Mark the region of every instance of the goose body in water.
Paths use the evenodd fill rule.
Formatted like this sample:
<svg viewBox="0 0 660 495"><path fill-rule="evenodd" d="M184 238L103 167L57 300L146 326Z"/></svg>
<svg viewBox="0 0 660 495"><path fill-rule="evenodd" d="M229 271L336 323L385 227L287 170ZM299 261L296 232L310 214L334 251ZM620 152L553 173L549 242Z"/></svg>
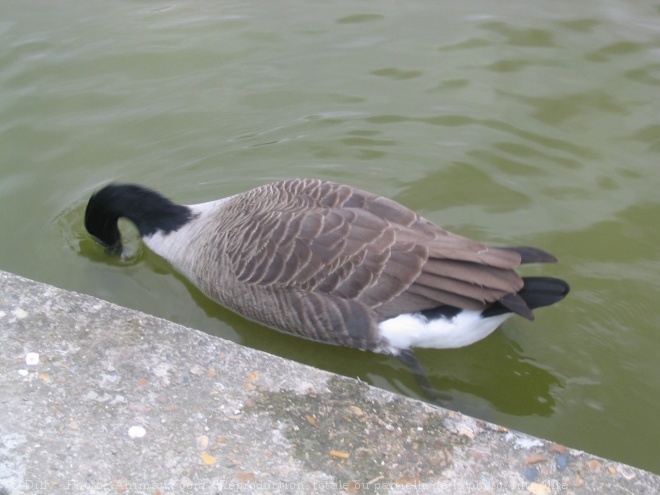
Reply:
<svg viewBox="0 0 660 495"><path fill-rule="evenodd" d="M393 200L335 183L311 179L294 179L271 183L225 199L189 206L177 205L154 191L140 186L111 184L92 195L85 211L85 226L90 234L113 251L122 250L117 220L122 217L134 222L145 245L172 264L208 297L247 318L276 329L313 340L396 356L418 373L422 370L410 349L415 347L442 348L463 347L484 338L515 313L532 321L532 309L561 301L570 289L561 279L545 277L521 277L513 270L521 264L555 262L556 258L541 250L528 247L490 247L446 231Z"/></svg>

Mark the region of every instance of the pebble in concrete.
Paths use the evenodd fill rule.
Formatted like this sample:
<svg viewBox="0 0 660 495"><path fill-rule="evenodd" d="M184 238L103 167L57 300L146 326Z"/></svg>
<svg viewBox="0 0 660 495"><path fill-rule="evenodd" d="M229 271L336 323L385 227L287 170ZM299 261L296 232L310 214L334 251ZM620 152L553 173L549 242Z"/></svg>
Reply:
<svg viewBox="0 0 660 495"><path fill-rule="evenodd" d="M115 305L0 272L0 332L3 344L0 354L0 494L139 494L158 495L192 493L329 494L550 494L660 494L660 476L367 386L360 382L301 365Z"/></svg>

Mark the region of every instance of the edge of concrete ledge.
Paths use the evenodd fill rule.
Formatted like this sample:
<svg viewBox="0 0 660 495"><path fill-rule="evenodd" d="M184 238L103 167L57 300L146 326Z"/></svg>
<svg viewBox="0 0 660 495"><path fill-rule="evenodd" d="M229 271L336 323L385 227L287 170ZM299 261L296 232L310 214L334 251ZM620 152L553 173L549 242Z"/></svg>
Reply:
<svg viewBox="0 0 660 495"><path fill-rule="evenodd" d="M368 386L363 383L257 351L149 315L0 271L0 330L2 337L0 381L0 494L44 493L127 494L234 493L306 494L367 493L392 494L448 493L457 494L646 494L660 493L660 476Z"/></svg>

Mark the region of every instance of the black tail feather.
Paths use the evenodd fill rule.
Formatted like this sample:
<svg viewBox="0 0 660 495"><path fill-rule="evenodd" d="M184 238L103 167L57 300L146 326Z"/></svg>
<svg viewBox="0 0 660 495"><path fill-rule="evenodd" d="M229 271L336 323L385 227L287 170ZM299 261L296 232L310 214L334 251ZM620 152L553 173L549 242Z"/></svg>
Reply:
<svg viewBox="0 0 660 495"><path fill-rule="evenodd" d="M509 294L483 311L483 316L488 317L513 312L529 319L534 319L531 310L539 307L548 306L560 301L569 293L570 289L568 284L564 281L560 279L548 277L523 277L524 287L516 294Z"/></svg>
<svg viewBox="0 0 660 495"><path fill-rule="evenodd" d="M540 249L531 247L521 246L516 247L511 247L497 248L518 253L521 257L521 264L542 263L552 263L557 262L556 258L550 254Z"/></svg>
<svg viewBox="0 0 660 495"><path fill-rule="evenodd" d="M530 308L523 297L517 293L511 293L506 295L493 305L482 312L485 317L488 311L489 310L501 305L501 309L495 314L500 314L508 312L512 312L521 316L531 321L534 320L534 316Z"/></svg>
<svg viewBox="0 0 660 495"><path fill-rule="evenodd" d="M524 277L524 287L518 294L524 299L530 309L551 305L563 299L570 291L569 285L563 280L549 277Z"/></svg>

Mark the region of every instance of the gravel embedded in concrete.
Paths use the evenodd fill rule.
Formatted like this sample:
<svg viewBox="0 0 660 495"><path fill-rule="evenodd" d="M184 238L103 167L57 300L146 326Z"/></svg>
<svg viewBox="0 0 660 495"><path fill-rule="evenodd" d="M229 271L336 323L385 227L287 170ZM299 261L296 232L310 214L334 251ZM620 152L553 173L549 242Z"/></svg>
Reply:
<svg viewBox="0 0 660 495"><path fill-rule="evenodd" d="M241 346L213 336L90 297L0 272L0 330L3 342L0 378L0 493L61 494L140 494L159 495L189 493L330 494L344 493L415 494L427 493L478 494L660 494L660 476L380 390L368 385Z"/></svg>

